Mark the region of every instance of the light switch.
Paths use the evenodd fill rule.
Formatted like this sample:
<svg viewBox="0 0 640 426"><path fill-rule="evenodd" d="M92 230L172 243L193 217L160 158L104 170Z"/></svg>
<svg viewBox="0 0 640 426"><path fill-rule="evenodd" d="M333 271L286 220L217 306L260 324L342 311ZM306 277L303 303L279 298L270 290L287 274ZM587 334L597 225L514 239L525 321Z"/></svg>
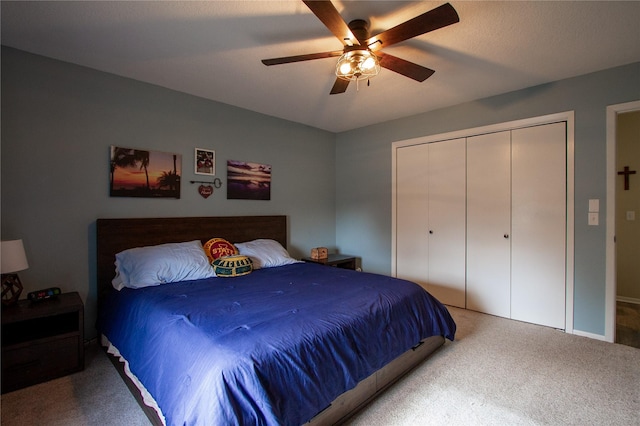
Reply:
<svg viewBox="0 0 640 426"><path fill-rule="evenodd" d="M588 225L593 226L597 226L598 224L599 218L599 214L596 212L591 212L589 213L588 214Z"/></svg>
<svg viewBox="0 0 640 426"><path fill-rule="evenodd" d="M589 199L589 210L587 211L592 212L599 212L599 199Z"/></svg>
<svg viewBox="0 0 640 426"><path fill-rule="evenodd" d="M630 221L634 221L635 219L635 211L627 211L626 214L626 220Z"/></svg>

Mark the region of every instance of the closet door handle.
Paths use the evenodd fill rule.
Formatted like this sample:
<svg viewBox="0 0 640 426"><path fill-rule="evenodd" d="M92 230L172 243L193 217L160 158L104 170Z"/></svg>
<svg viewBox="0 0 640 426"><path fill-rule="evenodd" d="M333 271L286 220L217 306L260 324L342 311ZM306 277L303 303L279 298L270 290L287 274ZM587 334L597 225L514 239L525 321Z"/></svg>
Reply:
<svg viewBox="0 0 640 426"><path fill-rule="evenodd" d="M507 239L509 238L509 234L504 234L504 238Z"/></svg>
<svg viewBox="0 0 640 426"><path fill-rule="evenodd" d="M433 230L429 230L429 234L433 234Z"/></svg>

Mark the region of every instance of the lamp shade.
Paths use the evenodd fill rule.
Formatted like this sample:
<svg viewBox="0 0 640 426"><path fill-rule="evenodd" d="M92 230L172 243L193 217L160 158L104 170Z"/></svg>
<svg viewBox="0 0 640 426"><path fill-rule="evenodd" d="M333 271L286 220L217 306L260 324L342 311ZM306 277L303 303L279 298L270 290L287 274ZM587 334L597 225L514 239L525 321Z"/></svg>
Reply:
<svg viewBox="0 0 640 426"><path fill-rule="evenodd" d="M1 274L13 273L24 270L28 268L28 264L22 240L1 241L0 246Z"/></svg>

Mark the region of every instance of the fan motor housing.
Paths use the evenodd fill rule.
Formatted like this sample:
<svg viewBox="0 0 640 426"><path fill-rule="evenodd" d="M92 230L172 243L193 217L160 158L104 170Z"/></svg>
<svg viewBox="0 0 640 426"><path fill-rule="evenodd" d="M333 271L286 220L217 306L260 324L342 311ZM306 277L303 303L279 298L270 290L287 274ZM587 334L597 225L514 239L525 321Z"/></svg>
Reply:
<svg viewBox="0 0 640 426"><path fill-rule="evenodd" d="M350 30L351 30L353 34L358 40L363 42L369 38L369 23L366 21L361 19L357 19L349 22L348 26Z"/></svg>

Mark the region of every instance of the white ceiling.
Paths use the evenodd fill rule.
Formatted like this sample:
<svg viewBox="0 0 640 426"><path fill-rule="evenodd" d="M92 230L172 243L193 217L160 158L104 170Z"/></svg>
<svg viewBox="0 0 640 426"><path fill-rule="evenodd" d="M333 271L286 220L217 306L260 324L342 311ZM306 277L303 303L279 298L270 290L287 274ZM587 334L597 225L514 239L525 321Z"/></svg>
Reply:
<svg viewBox="0 0 640 426"><path fill-rule="evenodd" d="M577 1L506 2L492 1L450 1L460 16L460 22L388 48L383 51L433 69L437 72L424 82L419 83L385 69L371 81L371 86L350 84L346 93L331 96L336 58L265 67L260 59L337 50L343 46L300 0L278 1L97 2L93 1L53 2L1 1L1 40L4 45L146 82L334 132L339 132L612 67L640 61L640 1L613 2ZM337 1L333 2L346 22L361 17L370 21L372 36L440 5L445 1Z"/></svg>

